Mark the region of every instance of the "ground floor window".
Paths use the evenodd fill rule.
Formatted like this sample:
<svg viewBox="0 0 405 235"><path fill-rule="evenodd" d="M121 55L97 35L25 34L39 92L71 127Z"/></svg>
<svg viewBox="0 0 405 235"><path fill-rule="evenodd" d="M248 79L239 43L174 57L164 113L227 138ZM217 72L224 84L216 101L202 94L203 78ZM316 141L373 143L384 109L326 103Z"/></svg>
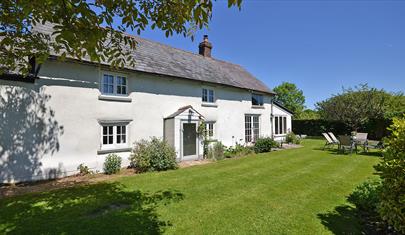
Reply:
<svg viewBox="0 0 405 235"><path fill-rule="evenodd" d="M275 116L274 119L274 123L275 133L276 135L281 134L286 134L287 132L287 117L283 116Z"/></svg>
<svg viewBox="0 0 405 235"><path fill-rule="evenodd" d="M214 130L215 122L205 122L205 128L207 137L212 138L214 137Z"/></svg>
<svg viewBox="0 0 405 235"><path fill-rule="evenodd" d="M245 141L246 143L250 143L255 142L259 137L260 129L260 116L258 115L245 115Z"/></svg>
<svg viewBox="0 0 405 235"><path fill-rule="evenodd" d="M128 125L126 124L103 124L101 129L102 133L102 147L113 148L117 148L126 146L128 141L127 138L127 131Z"/></svg>

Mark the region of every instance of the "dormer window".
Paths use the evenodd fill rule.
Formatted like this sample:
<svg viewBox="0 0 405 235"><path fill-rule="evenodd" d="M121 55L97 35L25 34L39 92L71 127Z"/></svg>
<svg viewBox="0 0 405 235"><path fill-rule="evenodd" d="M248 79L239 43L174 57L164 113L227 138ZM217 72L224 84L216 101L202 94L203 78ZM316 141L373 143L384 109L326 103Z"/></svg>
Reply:
<svg viewBox="0 0 405 235"><path fill-rule="evenodd" d="M124 95L128 95L127 86L127 78L123 76L121 76L110 74L105 73L102 78L101 85L101 93L104 95L117 95L121 96Z"/></svg>
<svg viewBox="0 0 405 235"><path fill-rule="evenodd" d="M215 102L215 98L214 91L213 89L203 88L202 91L202 102L207 103L213 103Z"/></svg>
<svg viewBox="0 0 405 235"><path fill-rule="evenodd" d="M252 95L252 106L263 106L264 104L263 99L263 95L254 93Z"/></svg>

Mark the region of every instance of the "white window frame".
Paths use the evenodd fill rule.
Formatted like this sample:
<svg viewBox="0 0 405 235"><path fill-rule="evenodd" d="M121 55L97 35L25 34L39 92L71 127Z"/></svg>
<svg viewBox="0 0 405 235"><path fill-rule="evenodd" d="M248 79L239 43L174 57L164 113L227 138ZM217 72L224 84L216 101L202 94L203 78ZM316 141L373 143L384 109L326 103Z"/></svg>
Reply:
<svg viewBox="0 0 405 235"><path fill-rule="evenodd" d="M251 95L251 100L252 98L251 102L252 106L264 107L262 106L264 106L264 95L262 94L253 92ZM261 104L259 101L259 104L253 104L253 96L260 96L261 98Z"/></svg>
<svg viewBox="0 0 405 235"><path fill-rule="evenodd" d="M210 139L215 139L216 129L216 122L214 121L206 121L205 124L205 129L207 133L207 137ZM209 125L212 125L212 135L210 135Z"/></svg>
<svg viewBox="0 0 405 235"><path fill-rule="evenodd" d="M285 115L276 115L273 117L274 135L277 136L282 136L287 134L288 132L287 125L288 121L288 117ZM277 127L276 129L276 122L278 122Z"/></svg>
<svg viewBox="0 0 405 235"><path fill-rule="evenodd" d="M100 122L100 131L101 135L100 142L100 150L116 150L125 149L130 147L129 142L129 122ZM109 144L104 144L103 139L104 135L103 128L106 127L110 127L112 126L113 128L113 135L112 133L113 139L113 143ZM118 133L117 128L119 126L125 126L125 143L117 143L117 135L118 137L117 131Z"/></svg>
<svg viewBox="0 0 405 235"><path fill-rule="evenodd" d="M202 103L211 104L215 104L216 102L216 96L215 92L216 93L214 88L210 87L202 87L201 92L201 99ZM208 91L207 92L206 96L207 100L205 102L204 99L204 90ZM212 93L212 101L210 101L210 90Z"/></svg>
<svg viewBox="0 0 405 235"><path fill-rule="evenodd" d="M127 96L129 95L128 88L128 76L124 74L120 74L112 72L101 72L100 85L99 89L100 89L101 94L107 96ZM104 77L105 75L114 77L113 78L113 93L105 93L103 89L104 87ZM119 76L121 78L125 78L125 82L126 84L124 85L125 89L125 94L121 94L117 92L118 88L118 86L124 86L122 85L118 85L118 80Z"/></svg>
<svg viewBox="0 0 405 235"><path fill-rule="evenodd" d="M261 128L261 115L259 114L245 114L244 117L244 123L245 129L244 127L245 135L245 143L252 143L256 142L257 139L260 138ZM249 119L250 119L250 135L248 135L246 134L248 130L246 120ZM258 128L254 128L254 117L257 117L258 119ZM255 129L257 129L257 136L255 136ZM248 140L248 136L250 136L250 140Z"/></svg>

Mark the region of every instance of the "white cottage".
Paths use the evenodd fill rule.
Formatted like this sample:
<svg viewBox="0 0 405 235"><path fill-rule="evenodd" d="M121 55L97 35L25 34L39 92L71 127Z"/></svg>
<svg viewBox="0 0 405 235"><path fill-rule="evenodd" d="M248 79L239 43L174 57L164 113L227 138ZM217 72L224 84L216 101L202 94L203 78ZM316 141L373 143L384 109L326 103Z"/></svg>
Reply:
<svg viewBox="0 0 405 235"><path fill-rule="evenodd" d="M70 59L63 62L57 61L54 56L41 66L37 78L1 75L0 84L0 182L13 182L35 180L67 176L77 172L77 167L82 163L94 170L101 171L105 157L108 153L116 153L122 156L125 165L129 164L128 160L133 142L155 136L163 138L176 149L178 161L198 159L202 154L201 141L196 133L199 124L202 120L206 123L210 138L220 141L227 146L238 144L253 144L258 137L272 137L280 141L291 129L291 121L292 113L273 101L274 92L240 66L210 57L212 46L207 37L200 43L198 54L170 47L159 43L136 37L138 44L135 54L136 66L114 71L108 64L96 64L86 60L81 61ZM46 25L39 29L45 32L49 29Z"/></svg>

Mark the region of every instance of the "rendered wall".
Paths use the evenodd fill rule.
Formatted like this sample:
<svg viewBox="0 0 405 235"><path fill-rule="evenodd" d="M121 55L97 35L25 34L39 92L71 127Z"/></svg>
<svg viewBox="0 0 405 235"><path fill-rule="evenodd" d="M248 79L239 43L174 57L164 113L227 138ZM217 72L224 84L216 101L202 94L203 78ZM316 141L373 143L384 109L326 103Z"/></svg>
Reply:
<svg viewBox="0 0 405 235"><path fill-rule="evenodd" d="M204 84L200 82L132 72L120 72L128 77L130 102L123 102L99 100L99 85L102 69L96 66L50 61L42 66L40 73L41 78L33 84L0 80L1 101L0 108L0 182L24 181L58 177L77 173L77 167L81 162L95 170L101 171L106 154L98 155L96 151L100 149L101 129L98 120L132 120L129 125L129 138L130 146L135 141L153 136L164 137L164 118L171 114L183 106L191 105L209 121L216 121L215 137L227 146L244 142L244 114L260 114L260 136L271 136L270 97L266 95L264 109L251 107L251 93L246 90L216 85ZM201 102L201 90L203 86L215 89L217 107L204 107ZM128 164L129 152L118 153L123 157L123 166ZM174 133L180 127L174 125ZM287 124L291 127L290 116ZM273 112L278 112L276 107Z"/></svg>

